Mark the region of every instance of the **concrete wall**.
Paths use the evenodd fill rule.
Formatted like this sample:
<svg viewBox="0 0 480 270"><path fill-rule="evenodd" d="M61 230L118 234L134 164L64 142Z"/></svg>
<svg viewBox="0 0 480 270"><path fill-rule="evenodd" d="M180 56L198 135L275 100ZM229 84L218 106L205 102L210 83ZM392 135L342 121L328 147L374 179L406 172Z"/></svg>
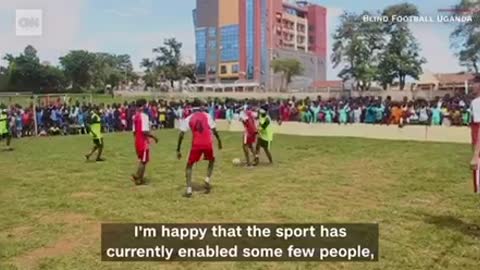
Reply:
<svg viewBox="0 0 480 270"><path fill-rule="evenodd" d="M470 143L470 131L468 127L439 127L417 126L406 126L402 129L395 126L367 125L367 124L342 125L334 124L308 124L293 122L287 122L279 126L275 124L274 131L278 134L282 134L306 136L323 136L346 137L356 137L376 139L397 140L425 141L434 142ZM243 127L241 123L237 121L230 124L223 120L217 120L217 126L219 130L228 131L243 131Z"/></svg>
<svg viewBox="0 0 480 270"><path fill-rule="evenodd" d="M390 96L393 100L400 101L406 96L409 100L422 98L423 99L431 100L438 96L438 97L442 97L447 94L453 95L453 91L417 91L405 90L401 91L396 89L373 91L362 91L364 92L357 91L353 91L334 89L322 89L311 92L315 94L314 96L321 96L326 99L331 98L351 97L380 96L384 98Z"/></svg>
<svg viewBox="0 0 480 270"><path fill-rule="evenodd" d="M239 92L235 93L207 92L185 93L159 93L143 92L115 91L115 94L119 96L148 96L155 97L153 96L176 97L190 98L197 97L201 98L210 97L216 97L223 98L227 97L234 98L253 98L264 99L269 97L276 98L290 98L294 96L298 99L309 97L314 98L321 95L322 99L334 98L338 98L351 95L349 91L335 90L334 89L328 90L325 89L321 91L307 92L284 93L276 92ZM381 96L385 98L390 95L394 101L401 101L405 96L411 99L412 97L412 92L408 91L403 91L393 90L391 91L381 91L377 92L373 91L363 92L352 92L352 97L365 96ZM432 97L439 96L443 97L448 91L435 91L432 95ZM431 99L423 93L416 93L415 97L419 99L421 97Z"/></svg>

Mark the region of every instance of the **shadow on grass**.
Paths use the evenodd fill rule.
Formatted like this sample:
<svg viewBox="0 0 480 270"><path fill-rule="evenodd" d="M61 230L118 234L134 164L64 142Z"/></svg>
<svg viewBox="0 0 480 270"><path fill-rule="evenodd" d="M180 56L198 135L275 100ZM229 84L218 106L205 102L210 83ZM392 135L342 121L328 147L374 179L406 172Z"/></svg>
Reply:
<svg viewBox="0 0 480 270"><path fill-rule="evenodd" d="M448 229L460 232L465 235L472 237L480 238L480 226L476 224L471 223L467 223L455 217L449 216L436 216L427 214L423 214L425 215L424 221L429 224L432 224L442 229Z"/></svg>

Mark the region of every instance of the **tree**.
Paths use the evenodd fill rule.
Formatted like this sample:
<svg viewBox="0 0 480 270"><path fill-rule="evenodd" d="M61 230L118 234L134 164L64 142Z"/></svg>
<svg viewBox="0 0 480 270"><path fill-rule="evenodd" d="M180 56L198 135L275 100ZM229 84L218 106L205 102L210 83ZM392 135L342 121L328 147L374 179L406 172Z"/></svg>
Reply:
<svg viewBox="0 0 480 270"><path fill-rule="evenodd" d="M74 50L76 51L71 51L65 56L60 58L60 63L62 67L66 77L71 84L73 89L79 89L86 88L90 87L93 81L95 68L96 58L95 56L96 55L84 50Z"/></svg>
<svg viewBox="0 0 480 270"><path fill-rule="evenodd" d="M133 71L133 65L131 61L130 55L126 54L121 54L123 55L117 55L116 58L116 66L115 66L123 75L124 82L125 81L130 81L134 80L138 77L137 76Z"/></svg>
<svg viewBox="0 0 480 270"><path fill-rule="evenodd" d="M93 68L92 77L92 84L98 89L105 89L107 85L111 85L112 89L118 86L121 81L128 81L136 79L136 75L133 71L133 66L130 59L130 55L117 55L106 53L95 53L95 63Z"/></svg>
<svg viewBox="0 0 480 270"><path fill-rule="evenodd" d="M7 88L11 90L18 91L38 91L41 82L42 76L42 72L39 58L37 56L37 52L33 46L29 45L25 48L23 53L16 57L10 54L8 54L3 58L8 62L8 66L6 71L7 83Z"/></svg>
<svg viewBox="0 0 480 270"><path fill-rule="evenodd" d="M5 91L7 91L8 81L8 76L7 78L8 70L8 69L2 66L0 66L0 92Z"/></svg>
<svg viewBox="0 0 480 270"><path fill-rule="evenodd" d="M41 70L42 77L40 85L41 92L61 92L68 87L68 82L63 71L59 68L54 66L46 65L42 67L42 72Z"/></svg>
<svg viewBox="0 0 480 270"><path fill-rule="evenodd" d="M63 72L58 68L53 66L40 64L40 60L37 55L37 51L34 47L29 45L25 48L23 53L16 57L8 53L4 58L8 63L8 68L0 68L0 91L25 91L38 92L63 91L67 84Z"/></svg>
<svg viewBox="0 0 480 270"><path fill-rule="evenodd" d="M478 68L480 57L480 46L478 45L471 45L467 43L467 45L464 49L460 50L457 54L461 65L467 68L468 71L472 72L472 71L476 74L480 73L479 72L479 66Z"/></svg>
<svg viewBox="0 0 480 270"><path fill-rule="evenodd" d="M181 61L181 53L182 43L177 41L175 38L171 38L164 41L164 45L153 49L154 53L158 54L155 59L156 63L155 62L157 71L163 75L168 81L169 79L172 89L174 86L174 81L179 80L181 77L180 71Z"/></svg>
<svg viewBox="0 0 480 270"><path fill-rule="evenodd" d="M480 22L478 12L480 9L480 1L461 0L459 4L456 5L453 14L457 13L463 15L469 14L475 18L469 22L460 23L451 34L451 46L455 49L461 65L467 67L468 71L472 71L478 74L479 72L480 48Z"/></svg>
<svg viewBox="0 0 480 270"><path fill-rule="evenodd" d="M292 59L286 58L288 59L276 59L272 60L271 65L274 72L275 73L281 73L282 77L281 82L281 90L286 89L291 82L293 76L297 76L302 74L303 72L303 67L301 63L296 59ZM284 87L285 84L285 88Z"/></svg>
<svg viewBox="0 0 480 270"><path fill-rule="evenodd" d="M145 68L145 74L142 79L144 80L146 88L147 87L153 87L155 86L157 81L158 81L158 73L156 67L155 62L147 58L143 58L141 63L140 66L144 68Z"/></svg>
<svg viewBox="0 0 480 270"><path fill-rule="evenodd" d="M345 12L340 18L340 24L334 35L334 40L333 51L331 59L335 68L343 64L343 68L337 75L345 81L350 80L354 81L357 89L364 90L368 90L376 77L379 59L379 54L384 44L383 34L381 24L373 22L365 21L361 18L365 16L371 16L372 14L368 12L364 12L360 15Z"/></svg>
<svg viewBox="0 0 480 270"><path fill-rule="evenodd" d="M420 49L418 43L409 28L407 22L399 22L395 20L391 20L384 25L383 31L388 42L385 48L382 52L380 56L379 70L377 78L380 82L384 89L396 79L399 80L400 89L403 90L406 83L406 77L411 77L418 80L419 76L422 72L422 65L427 61L419 55ZM393 5L388 7L383 11L382 15L390 18L394 15L399 16L417 16L419 13L415 5L405 3L403 4Z"/></svg>
<svg viewBox="0 0 480 270"><path fill-rule="evenodd" d="M188 78L191 82L195 83L196 82L196 78L195 74L196 68L195 64L182 64L180 67L180 71L179 71L182 78Z"/></svg>

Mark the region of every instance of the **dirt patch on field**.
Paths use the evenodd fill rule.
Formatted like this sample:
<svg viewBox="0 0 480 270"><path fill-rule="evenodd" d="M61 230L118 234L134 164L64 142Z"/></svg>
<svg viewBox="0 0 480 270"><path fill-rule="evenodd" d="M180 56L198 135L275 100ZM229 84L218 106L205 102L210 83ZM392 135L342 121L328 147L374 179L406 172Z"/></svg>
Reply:
<svg viewBox="0 0 480 270"><path fill-rule="evenodd" d="M99 239L101 227L100 222L89 219L87 216L74 213L65 213L61 214L45 215L39 218L39 222L50 224L63 224L70 233L59 237L48 244L28 252L15 258L14 261L15 266L20 269L37 269L39 264L42 259L60 256L69 254L78 248L92 246Z"/></svg>
<svg viewBox="0 0 480 270"><path fill-rule="evenodd" d="M57 224L76 225L84 223L88 223L89 221L88 217L82 214L74 213L56 213L52 214L42 214L37 216L38 220L41 223L52 224Z"/></svg>
<svg viewBox="0 0 480 270"><path fill-rule="evenodd" d="M13 237L17 235L21 235L24 236L29 234L33 231L33 227L29 226L18 226L20 227L15 227L15 228L8 232L7 236L9 237Z"/></svg>
<svg viewBox="0 0 480 270"><path fill-rule="evenodd" d="M92 198L96 196L96 194L91 192L76 192L71 195L72 198L85 199Z"/></svg>

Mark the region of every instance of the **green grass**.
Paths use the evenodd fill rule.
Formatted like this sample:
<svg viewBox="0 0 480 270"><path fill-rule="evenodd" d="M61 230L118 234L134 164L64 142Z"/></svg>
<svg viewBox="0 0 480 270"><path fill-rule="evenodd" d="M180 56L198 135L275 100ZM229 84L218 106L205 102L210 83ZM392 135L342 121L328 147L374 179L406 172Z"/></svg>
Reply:
<svg viewBox="0 0 480 270"><path fill-rule="evenodd" d="M82 156L92 145L88 136L24 139L14 141L15 152L0 152L0 269L271 269L477 269L480 261L480 231L474 225L480 225L480 198L472 193L471 173L468 169L470 150L469 145L386 141L344 138L277 136L273 149L276 164L271 167L263 166L250 170L232 166L230 160L242 156L239 133L222 133L225 149L217 155L218 161L214 176L214 192L209 195L196 194L191 201L180 197L184 190L184 161L175 161L176 131L163 131L158 133L160 144L153 146L151 163L147 172L151 184L144 187L134 187L128 177L136 167L132 138L130 133L107 135L105 156L109 161L103 164L85 163ZM380 226L380 261L375 263L104 263L100 261L99 224L103 222L166 222L185 223L208 222L286 222L290 223L363 222L378 222ZM195 167L194 180L200 184L206 170L206 163Z"/></svg>

